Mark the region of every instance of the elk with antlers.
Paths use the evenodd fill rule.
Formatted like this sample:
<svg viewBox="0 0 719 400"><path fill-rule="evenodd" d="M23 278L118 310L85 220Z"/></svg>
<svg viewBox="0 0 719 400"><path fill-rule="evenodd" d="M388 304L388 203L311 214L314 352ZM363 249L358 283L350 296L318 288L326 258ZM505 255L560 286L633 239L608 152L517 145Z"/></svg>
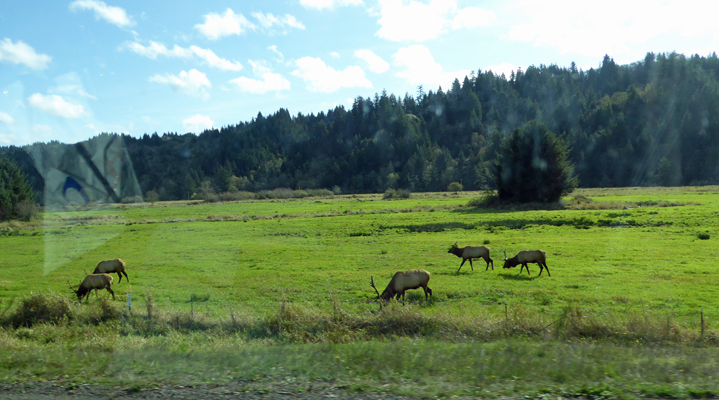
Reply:
<svg viewBox="0 0 719 400"><path fill-rule="evenodd" d="M89 294L95 288L97 296L97 290L106 289L112 296L115 301L115 296L111 286L113 282L113 279L111 275L102 273L104 274L91 274L86 276L76 291L68 281L70 288L77 296L79 301L82 301L82 298L87 295L87 301L89 301Z"/></svg>

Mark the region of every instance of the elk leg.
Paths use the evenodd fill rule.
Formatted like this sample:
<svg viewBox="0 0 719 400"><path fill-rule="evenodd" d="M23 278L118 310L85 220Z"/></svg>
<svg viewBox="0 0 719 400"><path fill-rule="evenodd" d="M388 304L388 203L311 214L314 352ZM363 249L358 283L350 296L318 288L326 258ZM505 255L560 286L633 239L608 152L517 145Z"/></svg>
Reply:
<svg viewBox="0 0 719 400"><path fill-rule="evenodd" d="M463 265L466 261L468 259L463 259L462 263L461 263L459 268L457 272L457 275L461 269ZM471 263L471 260L470 261Z"/></svg>
<svg viewBox="0 0 719 400"><path fill-rule="evenodd" d="M527 263L523 263L521 268L520 269L520 273L521 275L522 268L526 268L526 269L528 273L529 276L530 274L530 272L528 268L528 264Z"/></svg>
<svg viewBox="0 0 719 400"><path fill-rule="evenodd" d="M472 260L473 259L469 258L470 266L471 266L471 270L473 271L473 267Z"/></svg>
<svg viewBox="0 0 719 400"><path fill-rule="evenodd" d="M128 283L129 283L129 278L124 270L123 272L122 270L122 273L125 277Z"/></svg>
<svg viewBox="0 0 719 400"><path fill-rule="evenodd" d="M107 289L111 294L113 298L113 301L115 301L115 297L114 292L108 285Z"/></svg>
<svg viewBox="0 0 719 400"><path fill-rule="evenodd" d="M544 269L545 267L548 273L548 277L549 275L551 278L551 274L550 273L547 265L545 261L544 265ZM540 271L540 276L541 274L541 269ZM540 266L541 268L541 263Z"/></svg>
<svg viewBox="0 0 719 400"><path fill-rule="evenodd" d="M489 268L491 262L492 268L493 271L493 260L491 258L487 257L485 260L487 263L487 268L485 270L486 272Z"/></svg>
<svg viewBox="0 0 719 400"><path fill-rule="evenodd" d="M117 274L119 278L118 283L120 283L122 279L122 276L120 272L118 270Z"/></svg>

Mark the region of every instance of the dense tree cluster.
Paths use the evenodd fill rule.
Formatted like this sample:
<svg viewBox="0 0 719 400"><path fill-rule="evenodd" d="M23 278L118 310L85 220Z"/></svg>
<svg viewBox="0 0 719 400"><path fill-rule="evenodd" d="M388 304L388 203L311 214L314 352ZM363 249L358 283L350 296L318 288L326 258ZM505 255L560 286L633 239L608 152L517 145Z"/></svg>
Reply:
<svg viewBox="0 0 719 400"><path fill-rule="evenodd" d="M0 221L11 219L29 220L35 213L34 202L35 204L35 194L22 171L12 160L5 158L0 158Z"/></svg>
<svg viewBox="0 0 719 400"><path fill-rule="evenodd" d="M714 54L707 57L648 53L643 60L627 65L619 65L606 55L599 68L579 71L573 63L568 69L554 65L532 66L506 77L482 71L435 91L419 87L416 94L400 97L384 92L371 98L357 97L349 110L342 106L316 114L292 116L286 109L231 126L206 131L201 134L147 134L140 138L124 136L141 188L161 200L186 198L220 192L257 191L284 187L292 189L334 188L343 192L384 192L389 189L416 191L443 191L456 181L466 190L498 187L493 167L504 141L510 139L515 131L541 128L566 147L580 187L663 185L699 185L719 182L719 58ZM41 184L28 172L36 191Z"/></svg>
<svg viewBox="0 0 719 400"><path fill-rule="evenodd" d="M558 202L561 197L571 192L576 185L576 178L572 178L573 168L568 159L568 149L561 139L547 130L546 125L531 122L509 134L503 142L497 159L494 164L493 179L497 187L497 196L502 202L519 203L535 202L548 203Z"/></svg>

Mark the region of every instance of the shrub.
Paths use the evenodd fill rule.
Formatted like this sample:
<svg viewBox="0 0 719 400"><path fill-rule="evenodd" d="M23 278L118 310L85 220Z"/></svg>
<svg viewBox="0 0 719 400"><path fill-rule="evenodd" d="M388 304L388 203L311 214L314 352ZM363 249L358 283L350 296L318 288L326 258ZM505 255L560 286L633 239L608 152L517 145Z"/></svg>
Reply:
<svg viewBox="0 0 719 400"><path fill-rule="evenodd" d="M397 192L396 190L392 188L388 188L385 192L383 196L383 199L391 199L396 198L397 194Z"/></svg>
<svg viewBox="0 0 719 400"><path fill-rule="evenodd" d="M457 182L452 182L448 185L447 189L448 191L455 192L461 191L463 190L463 186L461 183Z"/></svg>
<svg viewBox="0 0 719 400"><path fill-rule="evenodd" d="M698 233L697 236L700 240L706 240L710 239L710 235L707 233Z"/></svg>
<svg viewBox="0 0 719 400"><path fill-rule="evenodd" d="M146 192L145 197L146 202L153 203L158 201L159 200L159 196L157 192L154 190L150 190Z"/></svg>
<svg viewBox="0 0 719 400"><path fill-rule="evenodd" d="M67 318L71 318L71 311L70 300L66 297L57 295L35 294L31 294L21 300L20 304L13 314L9 315L9 320L13 327L31 327L39 323L57 323Z"/></svg>
<svg viewBox="0 0 719 400"><path fill-rule="evenodd" d="M388 188L385 192L383 196L383 199L405 199L409 198L411 194L409 190L404 189L400 189L396 190L392 188Z"/></svg>

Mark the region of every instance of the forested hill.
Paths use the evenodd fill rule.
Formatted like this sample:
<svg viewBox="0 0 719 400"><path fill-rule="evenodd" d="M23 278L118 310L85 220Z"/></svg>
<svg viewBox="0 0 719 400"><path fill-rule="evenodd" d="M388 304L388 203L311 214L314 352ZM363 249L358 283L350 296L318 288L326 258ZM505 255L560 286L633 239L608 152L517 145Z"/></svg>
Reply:
<svg viewBox="0 0 719 400"><path fill-rule="evenodd" d="M532 66L507 78L486 71L454 82L450 88L433 90L418 87L416 93L398 96L384 92L371 98L358 97L349 110L341 106L316 114L292 116L288 110L280 109L277 113L197 135L153 134L137 138L123 136L144 194L153 189L161 199L182 199L200 190L220 192L241 190L254 191L284 187L294 189L321 188L340 190L344 193L383 192L390 187L416 191L442 191L452 182L460 182L467 191L493 186L489 169L504 135L533 120L545 124L569 145L580 187L662 185L698 185L719 183L719 60L715 53L707 57L648 53L643 60L627 65L618 65L607 55L599 68L586 71L552 65ZM19 152L4 147L0 155Z"/></svg>

